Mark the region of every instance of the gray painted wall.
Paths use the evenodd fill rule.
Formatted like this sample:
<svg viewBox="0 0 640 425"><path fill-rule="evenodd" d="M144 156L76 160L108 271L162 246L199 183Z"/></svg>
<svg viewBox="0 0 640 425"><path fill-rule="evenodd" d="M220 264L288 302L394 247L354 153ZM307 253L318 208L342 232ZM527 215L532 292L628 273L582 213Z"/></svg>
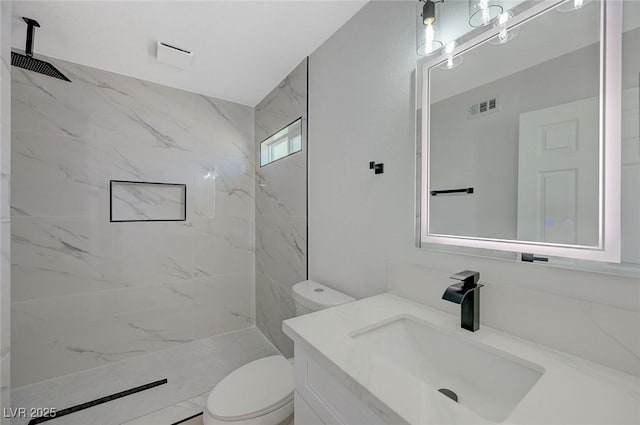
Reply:
<svg viewBox="0 0 640 425"><path fill-rule="evenodd" d="M293 356L293 346L291 340L281 332L282 321L296 315L291 288L297 282L307 279L307 139L307 59L305 59L270 93L256 107L255 113L256 153L256 164L260 163L260 142L264 140L302 116L302 151L256 169L256 314L257 326L277 347L287 357Z"/></svg>
<svg viewBox="0 0 640 425"><path fill-rule="evenodd" d="M640 320L640 283L638 279L456 254L444 253L415 248L415 127L414 72L417 60L415 52L415 3L407 1L378 1L369 3L310 57L309 108L309 264L310 278L357 297L372 296L390 288L420 302L458 315L458 307L439 298L450 282L447 276L464 269L479 270L483 282L492 284L482 296L482 323L542 344L640 376L640 345L638 327ZM370 160L385 162L385 174L375 176L367 168Z"/></svg>
<svg viewBox="0 0 640 425"><path fill-rule="evenodd" d="M12 69L12 306L13 386L15 387L103 365L201 338L251 326L254 322L254 112L252 108L57 60L52 62L74 82L69 83L16 68ZM109 183L111 179L187 184L187 220L178 222L109 223ZM144 213L150 204L160 205L167 200L133 192L120 205Z"/></svg>

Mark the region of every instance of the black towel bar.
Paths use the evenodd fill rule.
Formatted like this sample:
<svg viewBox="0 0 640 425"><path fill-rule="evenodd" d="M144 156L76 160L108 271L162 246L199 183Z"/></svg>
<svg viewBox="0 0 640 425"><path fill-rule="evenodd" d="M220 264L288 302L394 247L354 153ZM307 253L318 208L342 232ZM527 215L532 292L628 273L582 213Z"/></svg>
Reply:
<svg viewBox="0 0 640 425"><path fill-rule="evenodd" d="M474 188L472 187L468 187L470 188L453 189L445 190L433 190L430 192L432 197L433 196L437 196L439 194L461 193L473 194L474 192Z"/></svg>

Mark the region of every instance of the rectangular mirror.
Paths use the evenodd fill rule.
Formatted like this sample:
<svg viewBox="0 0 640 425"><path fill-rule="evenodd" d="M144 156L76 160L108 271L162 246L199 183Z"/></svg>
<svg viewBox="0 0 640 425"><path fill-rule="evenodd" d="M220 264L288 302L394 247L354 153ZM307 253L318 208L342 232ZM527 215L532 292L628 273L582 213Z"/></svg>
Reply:
<svg viewBox="0 0 640 425"><path fill-rule="evenodd" d="M424 66L423 95L422 194L421 238L422 242L616 262L620 260L620 108L621 40L621 6L614 1L569 1L560 3L540 2L521 13L507 12L484 33L457 46L450 44L444 48L441 56Z"/></svg>

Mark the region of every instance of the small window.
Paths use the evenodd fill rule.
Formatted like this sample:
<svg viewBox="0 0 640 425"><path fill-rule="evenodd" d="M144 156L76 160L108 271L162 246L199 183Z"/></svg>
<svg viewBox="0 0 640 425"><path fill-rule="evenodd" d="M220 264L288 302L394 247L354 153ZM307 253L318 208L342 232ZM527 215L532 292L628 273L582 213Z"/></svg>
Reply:
<svg viewBox="0 0 640 425"><path fill-rule="evenodd" d="M265 140L261 142L260 165L264 166L270 163L299 151L302 149L302 143L301 122L302 118L299 119Z"/></svg>

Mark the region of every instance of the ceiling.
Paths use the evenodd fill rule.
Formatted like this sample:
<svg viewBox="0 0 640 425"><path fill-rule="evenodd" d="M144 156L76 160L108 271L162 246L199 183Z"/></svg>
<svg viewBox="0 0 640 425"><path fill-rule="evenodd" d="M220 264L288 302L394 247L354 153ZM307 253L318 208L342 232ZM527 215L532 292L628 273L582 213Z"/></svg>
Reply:
<svg viewBox="0 0 640 425"><path fill-rule="evenodd" d="M255 107L305 56L310 54L363 7L367 0L310 1L306 0L274 1L16 1L13 6L12 45L19 49L24 49L26 26L20 17L25 16L38 20L41 26L36 31L34 51L38 54L53 57ZM191 69L180 69L158 62L155 58L155 48L157 40L195 52Z"/></svg>

